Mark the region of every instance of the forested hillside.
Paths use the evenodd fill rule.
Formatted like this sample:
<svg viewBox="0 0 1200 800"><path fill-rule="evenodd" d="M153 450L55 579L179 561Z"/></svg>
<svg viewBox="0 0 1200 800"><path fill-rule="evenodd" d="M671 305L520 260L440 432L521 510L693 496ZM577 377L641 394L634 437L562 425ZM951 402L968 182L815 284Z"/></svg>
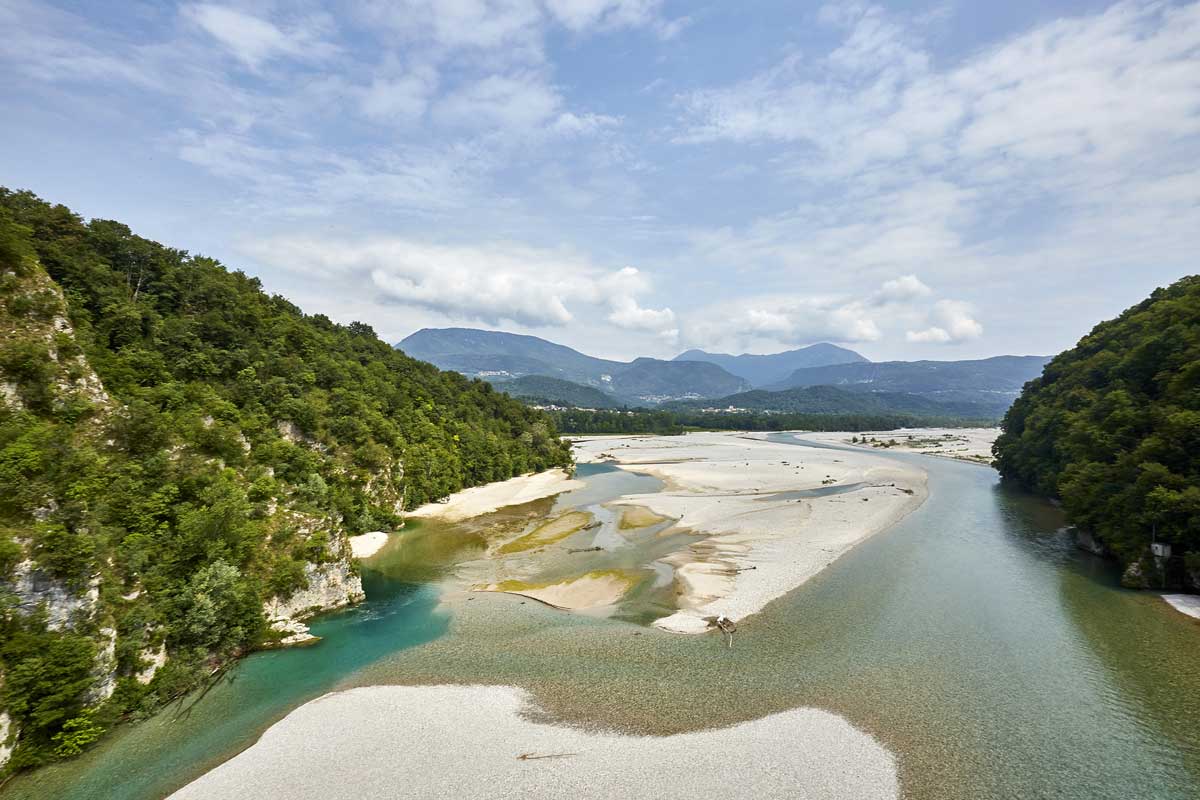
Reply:
<svg viewBox="0 0 1200 800"><path fill-rule="evenodd" d="M380 341L366 324L337 325L322 315L308 316L282 297L265 295L258 281L211 260L141 239L119 222L81 219L65 207L48 205L31 194L0 189L0 762L8 772L78 753L121 718L146 712L195 686L234 656L294 633L303 613L356 600L362 592L345 543L348 534L395 527L405 509L475 484L569 464L569 450L556 436L552 420L481 383L412 359Z"/></svg>
<svg viewBox="0 0 1200 800"><path fill-rule="evenodd" d="M530 404L543 406L554 405L578 408L607 409L620 407L622 404L618 399L595 388L555 378L538 375L527 375L513 380L492 382L496 389Z"/></svg>
<svg viewBox="0 0 1200 800"><path fill-rule="evenodd" d="M1077 346L1052 359L1041 377L1030 382L1003 421L1003 433L994 446L1001 475L1044 495L1060 498L1072 522L1099 539L1127 567L1126 583L1137 586L1187 583L1200 589L1200 276L1191 276L1161 290L1116 318L1096 326ZM1172 558L1157 564L1149 551L1152 540L1171 545Z"/></svg>

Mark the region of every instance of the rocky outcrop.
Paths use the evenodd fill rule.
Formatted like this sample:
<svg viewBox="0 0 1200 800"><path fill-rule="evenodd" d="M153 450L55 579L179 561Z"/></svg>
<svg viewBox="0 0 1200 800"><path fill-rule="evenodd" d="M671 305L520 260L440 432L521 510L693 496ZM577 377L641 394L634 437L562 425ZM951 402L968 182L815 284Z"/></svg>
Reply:
<svg viewBox="0 0 1200 800"><path fill-rule="evenodd" d="M1077 528L1073 530L1075 543L1079 548L1097 555L1102 556L1108 555L1107 548L1089 532L1081 529Z"/></svg>
<svg viewBox="0 0 1200 800"><path fill-rule="evenodd" d="M99 578L94 578L84 592L74 592L64 584L37 568L33 560L24 560L15 566L12 584L12 588L17 598L17 610L28 615L44 603L47 613L47 627L51 630L59 630L73 626L75 622L90 619L99 600Z"/></svg>
<svg viewBox="0 0 1200 800"><path fill-rule="evenodd" d="M17 731L13 730L10 717L6 712L0 712L0 768L3 768L11 756L17 736Z"/></svg>
<svg viewBox="0 0 1200 800"><path fill-rule="evenodd" d="M144 685L150 683L157 672L167 662L167 652L164 642L157 650L146 648L139 653L140 662L147 665L134 676L137 682Z"/></svg>
<svg viewBox="0 0 1200 800"><path fill-rule="evenodd" d="M357 603L364 599L361 579L353 570L348 560L342 560L323 564L306 564L305 569L307 585L286 599L276 597L264 603L264 613L271 628L285 636L279 644L291 645L316 640L302 621L316 614Z"/></svg>
<svg viewBox="0 0 1200 800"><path fill-rule="evenodd" d="M20 398L18 385L10 382L0 380L0 399L11 407L20 410L24 408L24 405Z"/></svg>
<svg viewBox="0 0 1200 800"><path fill-rule="evenodd" d="M1142 561L1134 561L1129 564L1122 575L1121 582L1122 586L1133 589L1145 589L1149 588L1149 582Z"/></svg>
<svg viewBox="0 0 1200 800"><path fill-rule="evenodd" d="M116 645L117 633L115 629L110 627L100 628L99 635L98 650L95 664L91 673L94 681L85 698L87 705L97 705L109 699L115 690L117 679L117 662L115 649Z"/></svg>

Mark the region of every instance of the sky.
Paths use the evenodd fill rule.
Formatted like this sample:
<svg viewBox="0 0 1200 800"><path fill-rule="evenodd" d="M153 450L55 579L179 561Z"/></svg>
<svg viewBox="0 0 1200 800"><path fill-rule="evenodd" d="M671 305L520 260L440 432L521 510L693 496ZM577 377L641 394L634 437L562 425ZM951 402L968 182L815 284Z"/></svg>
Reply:
<svg viewBox="0 0 1200 800"><path fill-rule="evenodd" d="M89 217L121 220L148 238L240 268L309 312L368 323L390 343L422 327L478 327L534 334L607 358L671 357L687 348L764 353L828 340L876 359L960 359L1005 354L1054 354L1159 287L1200 270L1200 2L833 3L640 0L394 0L390 2L0 2L0 186L27 189Z"/></svg>

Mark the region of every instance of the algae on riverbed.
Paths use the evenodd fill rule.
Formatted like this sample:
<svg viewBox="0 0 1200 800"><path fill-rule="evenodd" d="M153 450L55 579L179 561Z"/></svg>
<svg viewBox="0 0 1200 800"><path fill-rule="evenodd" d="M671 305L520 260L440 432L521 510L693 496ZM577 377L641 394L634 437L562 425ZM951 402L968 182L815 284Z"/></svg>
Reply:
<svg viewBox="0 0 1200 800"><path fill-rule="evenodd" d="M592 570L579 576L556 582L536 583L510 579L493 584L472 587L478 591L501 592L529 597L556 608L578 610L614 605L644 577L633 571L614 569Z"/></svg>
<svg viewBox="0 0 1200 800"><path fill-rule="evenodd" d="M561 541L582 530L592 522L593 518L591 514L583 511L569 511L536 527L532 531L502 545L495 551L500 555L508 555L537 549Z"/></svg>

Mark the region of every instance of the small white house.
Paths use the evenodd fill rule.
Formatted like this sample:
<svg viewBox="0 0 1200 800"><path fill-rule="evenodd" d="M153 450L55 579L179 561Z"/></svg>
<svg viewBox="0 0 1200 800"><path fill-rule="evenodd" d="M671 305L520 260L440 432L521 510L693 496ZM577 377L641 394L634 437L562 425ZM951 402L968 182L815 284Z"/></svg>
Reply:
<svg viewBox="0 0 1200 800"><path fill-rule="evenodd" d="M1151 544L1151 551L1155 558L1169 558L1171 555L1171 544L1155 542Z"/></svg>

